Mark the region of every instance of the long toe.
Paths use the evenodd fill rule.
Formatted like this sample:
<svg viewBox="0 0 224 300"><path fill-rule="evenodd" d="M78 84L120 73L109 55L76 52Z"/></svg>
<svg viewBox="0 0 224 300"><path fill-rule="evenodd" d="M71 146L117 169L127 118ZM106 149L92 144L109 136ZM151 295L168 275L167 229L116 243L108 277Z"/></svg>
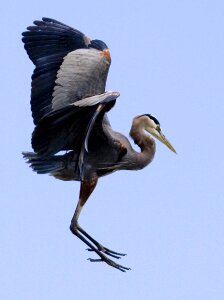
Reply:
<svg viewBox="0 0 224 300"><path fill-rule="evenodd" d="M115 253L117 253L113 251L112 253L107 250L106 248L102 249L97 249L100 251L101 251L106 254L112 257L117 259L121 259L121 256L127 255L125 254L119 254L119 253L115 255L116 254L112 254ZM89 248L86 249L86 250L91 252L94 251L93 249Z"/></svg>
<svg viewBox="0 0 224 300"><path fill-rule="evenodd" d="M119 256L126 256L127 254L116 252L107 248L104 247L105 251L105 253L109 254L113 254Z"/></svg>
<svg viewBox="0 0 224 300"><path fill-rule="evenodd" d="M88 260L91 262L104 262L113 267L123 272L126 272L127 270L131 270L131 268L125 267L119 264L118 264L105 256L104 258L98 259L93 259L89 258Z"/></svg>
<svg viewBox="0 0 224 300"><path fill-rule="evenodd" d="M108 255L117 259L121 258L122 256L126 256L126 254L117 252L105 247L100 244L96 245L98 246L98 250ZM93 249L89 248L86 250L90 251L94 251Z"/></svg>

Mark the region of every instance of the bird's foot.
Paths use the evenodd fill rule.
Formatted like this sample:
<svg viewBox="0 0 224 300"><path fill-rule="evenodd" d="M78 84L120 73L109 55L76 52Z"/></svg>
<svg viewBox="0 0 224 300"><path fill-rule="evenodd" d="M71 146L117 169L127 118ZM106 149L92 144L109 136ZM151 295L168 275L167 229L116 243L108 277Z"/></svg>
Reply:
<svg viewBox="0 0 224 300"><path fill-rule="evenodd" d="M111 250L110 249L105 247L99 243L99 242L94 239L82 228L78 225L77 228L78 231L82 234L97 247L97 250L106 254L117 259L122 258L120 257L127 255L122 253L121 253ZM86 250L91 251L96 251L90 247Z"/></svg>
<svg viewBox="0 0 224 300"><path fill-rule="evenodd" d="M102 258L98 259L93 259L89 258L88 260L91 262L104 262L113 267L123 272L126 272L127 270L131 270L131 268L125 267L119 264L118 264L104 255L103 254L99 256Z"/></svg>
<svg viewBox="0 0 224 300"><path fill-rule="evenodd" d="M113 267L123 272L124 272L131 269L118 264L107 257L106 255L110 256L114 258L119 259L123 256L127 255L125 254L113 251L105 247L104 247L98 242L94 239L85 231L78 225L75 229L74 229L72 225L70 228L73 234L75 235L81 240L88 246L88 251L92 251L96 253L100 258L99 259L95 259L89 258L89 261L94 262L104 262Z"/></svg>
<svg viewBox="0 0 224 300"><path fill-rule="evenodd" d="M98 243L97 246L97 251L93 248L89 248L86 250L97 253L100 257L99 259L95 259L89 258L88 260L91 262L104 262L113 267L123 272L126 272L127 270L131 270L130 268L122 266L123 265L118 264L112 260L107 257L106 255L110 256L117 259L120 259L121 257L127 255L122 253L116 252L105 247Z"/></svg>
<svg viewBox="0 0 224 300"><path fill-rule="evenodd" d="M105 247L98 243L97 247L99 251L100 251L108 255L117 259L119 259L123 256L126 256L126 254L117 252L109 249ZM86 250L90 251L94 251L93 249L89 248Z"/></svg>

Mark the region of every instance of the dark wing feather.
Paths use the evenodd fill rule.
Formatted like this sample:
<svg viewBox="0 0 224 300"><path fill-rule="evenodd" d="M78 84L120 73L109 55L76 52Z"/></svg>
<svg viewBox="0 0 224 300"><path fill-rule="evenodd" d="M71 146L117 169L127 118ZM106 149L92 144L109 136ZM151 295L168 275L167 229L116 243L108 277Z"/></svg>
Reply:
<svg viewBox="0 0 224 300"><path fill-rule="evenodd" d="M105 86L110 64L110 56L106 44L99 40L91 40L79 31L55 20L43 17L42 21L34 21L34 26L29 26L27 31L23 33L23 38L24 46L30 58L36 67L32 76L31 107L34 122L36 126L32 136L32 144L34 151L38 154L45 156L53 155L61 150L73 150L78 154L80 171L82 168L85 146L88 147L88 140L96 123L100 124L106 111L107 111L113 106L119 93L111 92L105 93Z"/></svg>
<svg viewBox="0 0 224 300"><path fill-rule="evenodd" d="M44 57L61 53L64 55L64 53L68 53L73 50L83 48L87 48L91 41L84 34L77 30L53 19L47 18L43 18L42 21L34 21L34 26L29 26L27 31L22 33L23 37L22 40L25 44L24 46L31 60L36 64L38 59Z"/></svg>
<svg viewBox="0 0 224 300"><path fill-rule="evenodd" d="M99 115L100 115L102 121L103 116L114 104L116 99L120 94L116 92L106 92L106 93L81 100L72 105L72 104L54 111L52 111L43 118L41 120L36 127L32 136L32 146L35 152L41 155L52 155L62 150L74 150L77 154L88 144L88 140L95 122L96 122Z"/></svg>
<svg viewBox="0 0 224 300"><path fill-rule="evenodd" d="M32 144L34 151L42 156L51 156L61 150L74 150L73 153L76 153L77 160L76 161L76 166L79 167L79 172L82 179L83 173L84 157L87 150L88 152L88 142L91 137L92 130L94 133L99 132L100 137L99 142L102 143L102 139L105 140L105 135L102 128L102 123L105 113L111 109L115 103L116 99L119 95L119 93L113 92L106 92L106 93L81 100L77 102L80 106L72 105L53 111L44 117L37 125L33 133L32 140ZM95 124L97 124L97 128L95 128ZM98 102L96 100L98 96Z"/></svg>
<svg viewBox="0 0 224 300"><path fill-rule="evenodd" d="M51 105L53 92L55 84L56 77L65 56L72 51L77 49L96 48L99 50L103 50L106 45L102 42L98 42L92 41L81 32L53 19L47 18L43 18L42 21L34 21L34 26L29 26L26 31L22 33L23 37L22 40L28 55L36 67L32 76L31 103L31 109L35 126L41 118L52 109Z"/></svg>
<svg viewBox="0 0 224 300"><path fill-rule="evenodd" d="M52 96L55 85L55 82L58 70L63 60L61 53L42 58L38 60L37 68L36 67L32 76L31 102L31 106L32 114L34 120L34 124L37 124L40 119L47 113L52 110Z"/></svg>
<svg viewBox="0 0 224 300"><path fill-rule="evenodd" d="M107 75L110 64L100 51L93 49L79 49L68 54L65 58L57 74L53 95L52 104L48 114L43 117L38 123L34 131L32 141L32 145L35 152L44 155L54 154L61 150L69 150L76 149L79 153L83 138L87 132L87 127L94 115L98 110L98 104L105 103L115 99L119 94L104 93ZM48 107L44 107L46 113Z"/></svg>

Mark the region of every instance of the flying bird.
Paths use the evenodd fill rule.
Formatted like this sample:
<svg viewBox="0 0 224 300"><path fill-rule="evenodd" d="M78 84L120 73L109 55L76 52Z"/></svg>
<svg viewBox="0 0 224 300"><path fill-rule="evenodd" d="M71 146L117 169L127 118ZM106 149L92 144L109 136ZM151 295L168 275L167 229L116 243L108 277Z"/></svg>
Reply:
<svg viewBox="0 0 224 300"><path fill-rule="evenodd" d="M88 250L97 253L98 259L88 259L92 262L102 261L124 272L130 269L115 262L112 258L118 259L126 254L111 250L105 247L92 237L79 225L78 221L81 211L97 184L99 178L119 170L139 170L147 166L153 159L156 149L154 137L160 141L175 153L175 150L162 132L159 121L149 113L136 116L133 120L129 135L140 148L139 152L134 150L127 137L113 130L108 119L107 113L114 106L119 95L118 91L106 91L105 87L111 60L109 49L103 41L89 38L79 31L51 18L42 18L42 20L34 21L32 26L27 27L27 31L22 33L24 46L29 57L35 66L32 76L31 93L31 106L33 121L35 126L32 136L31 143L34 152L23 152L24 157L37 174L49 174L58 179L68 181L74 180L80 182L79 200L71 222L70 231L88 246Z"/></svg>

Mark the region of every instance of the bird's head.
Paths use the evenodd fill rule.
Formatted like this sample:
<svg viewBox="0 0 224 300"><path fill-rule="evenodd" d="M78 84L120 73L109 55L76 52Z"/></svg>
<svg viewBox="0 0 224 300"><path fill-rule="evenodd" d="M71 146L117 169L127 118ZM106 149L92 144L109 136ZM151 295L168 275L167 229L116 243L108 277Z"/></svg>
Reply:
<svg viewBox="0 0 224 300"><path fill-rule="evenodd" d="M143 125L145 130L160 141L161 142L166 145L169 149L175 153L177 152L162 132L159 121L156 118L149 114L145 114L143 115L135 117L140 120L141 118L141 122Z"/></svg>

